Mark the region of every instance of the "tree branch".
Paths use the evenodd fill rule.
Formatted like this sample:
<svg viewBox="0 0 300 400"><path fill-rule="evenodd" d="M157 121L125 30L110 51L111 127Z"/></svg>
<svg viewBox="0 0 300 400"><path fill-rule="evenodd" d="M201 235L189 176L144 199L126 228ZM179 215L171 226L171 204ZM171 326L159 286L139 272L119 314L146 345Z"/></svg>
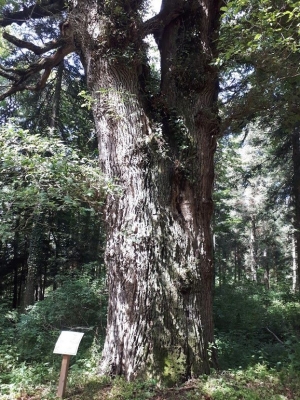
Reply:
<svg viewBox="0 0 300 400"><path fill-rule="evenodd" d="M9 69L6 68L1 65L0 66L0 75L4 77L9 80L14 81L15 81L16 78L15 75L12 75L7 72L14 72L13 70Z"/></svg>
<svg viewBox="0 0 300 400"><path fill-rule="evenodd" d="M69 21L60 24L61 36L60 38L47 43L43 46L38 46L32 43L18 38L6 32L3 35L3 37L18 47L30 50L39 55L43 54L52 49L59 48L50 56L46 57L42 57L25 68L6 68L0 65L0 75L13 82L11 87L5 92L0 95L0 101L11 95L21 91L28 90L38 91L44 88L48 78L53 68L59 65L67 55L75 51L75 47L72 27ZM28 85L28 83L34 76L38 75L42 71L43 71L35 85ZM57 2L48 1L47 4L53 3L57 4ZM42 0L41 5L45 5L45 1Z"/></svg>
<svg viewBox="0 0 300 400"><path fill-rule="evenodd" d="M3 18L0 19L0 26L4 27L12 24L13 23L20 25L26 21L30 19L38 19L44 17L52 16L59 13L67 8L67 3L63 0L42 0L41 2L33 4L33 5L27 8L24 4L22 10L11 12L8 10L3 11Z"/></svg>
<svg viewBox="0 0 300 400"><path fill-rule="evenodd" d="M30 65L29 68L12 70L15 76L6 73L4 68L0 68L0 75L4 76L6 74L6 78L14 81L13 85L5 92L0 96L0 101L11 95L21 91L28 90L38 91L45 87L48 78L53 68L57 66L64 58L67 55L76 50L73 43L68 43L58 49L52 56L39 59L38 61ZM28 86L26 83L27 81L42 70L44 71L40 79L35 86Z"/></svg>
<svg viewBox="0 0 300 400"><path fill-rule="evenodd" d="M168 10L164 8L156 15L143 23L142 30L142 36L145 37L150 34L153 34L157 42L159 42L159 39L164 28L185 11L183 6L176 6L172 10Z"/></svg>
<svg viewBox="0 0 300 400"><path fill-rule="evenodd" d="M0 96L0 101L4 100L5 98L10 96L20 91L25 91L23 90L27 89L26 85L18 86L13 85L12 87L1 95Z"/></svg>
<svg viewBox="0 0 300 400"><path fill-rule="evenodd" d="M33 52L37 55L40 55L58 47L63 44L63 39L50 41L41 47L34 44L30 42L22 40L12 35L7 32L3 32L3 38L5 39L16 46L20 48L25 48Z"/></svg>

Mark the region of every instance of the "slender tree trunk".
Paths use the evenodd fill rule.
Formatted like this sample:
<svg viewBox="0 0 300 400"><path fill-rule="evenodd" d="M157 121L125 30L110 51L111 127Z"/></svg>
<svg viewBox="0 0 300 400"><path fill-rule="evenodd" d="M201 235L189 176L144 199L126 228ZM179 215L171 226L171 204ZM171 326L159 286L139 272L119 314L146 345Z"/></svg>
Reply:
<svg viewBox="0 0 300 400"><path fill-rule="evenodd" d="M264 283L267 290L270 290L270 266L269 264L270 256L268 253L271 251L267 251L265 248L263 255L263 259L262 259L264 270Z"/></svg>
<svg viewBox="0 0 300 400"><path fill-rule="evenodd" d="M12 308L15 309L17 308L18 304L18 267L17 263L14 267L14 272L13 289L13 297Z"/></svg>
<svg viewBox="0 0 300 400"><path fill-rule="evenodd" d="M251 215L250 237L250 269L251 279L256 282L257 282L257 257L256 228L256 220L255 215Z"/></svg>
<svg viewBox="0 0 300 400"><path fill-rule="evenodd" d="M14 237L13 247L14 253L14 264L13 272L14 270L13 289L13 299L12 306L15 310L18 306L18 278L19 268L19 264L17 261L19 253L19 248L18 250L19 244L19 234L16 230Z"/></svg>
<svg viewBox="0 0 300 400"><path fill-rule="evenodd" d="M294 210L294 232L293 239L294 241L295 255L293 268L296 269L296 283L292 286L295 286L296 290L299 290L300 274L300 267L299 269L300 261L300 127L298 123L293 129L292 138L292 148L293 170L293 188Z"/></svg>
<svg viewBox="0 0 300 400"><path fill-rule="evenodd" d="M118 182L121 194L108 196L106 207L107 239L105 260L107 265L109 286L109 300L107 334L100 366L101 373L122 374L131 379L137 376L155 376L170 384L210 371L210 363L215 363L215 354L208 351L213 342L212 295L213 278L211 220L212 212L213 158L218 127L216 104L217 88L217 72L211 65L218 18L218 4L214 1L190 1L188 6L184 0L166 1L162 3L167 16L178 6L184 10L168 24L159 28L156 35L161 55L161 79L160 94L150 102L145 97L144 77L147 71L137 9L142 1L117 2L119 8L109 9L110 5L98 6L96 1L77 1L73 13L75 35L86 71L88 85L93 102L93 110L98 138L101 167L107 176ZM120 17L127 28L120 31Z"/></svg>
<svg viewBox="0 0 300 400"><path fill-rule="evenodd" d="M26 281L27 269L27 265L23 264L22 263L21 275L20 280L18 293L19 305L21 309L24 309L24 296Z"/></svg>
<svg viewBox="0 0 300 400"><path fill-rule="evenodd" d="M61 93L62 82L64 67L64 62L62 61L59 65L57 70L57 74L55 84L54 92L53 97L52 110L50 124L50 128L53 129L57 128L57 124L59 117L59 112Z"/></svg>
<svg viewBox="0 0 300 400"><path fill-rule="evenodd" d="M295 235L294 230L291 235L292 244L291 248L292 252L292 291L296 293L298 280L297 271L297 263L296 250L296 246Z"/></svg>
<svg viewBox="0 0 300 400"><path fill-rule="evenodd" d="M38 283L42 272L43 254L43 242L44 238L43 225L43 215L39 213L39 205L35 214L33 217L33 223L30 237L29 254L27 262L27 271L26 282L24 291L23 304L23 308L24 310L29 306L34 304L38 299Z"/></svg>
<svg viewBox="0 0 300 400"><path fill-rule="evenodd" d="M234 245L234 282L238 282L236 281L240 279L238 279L240 266L239 261L239 256L238 254L239 252L237 240L235 238Z"/></svg>
<svg viewBox="0 0 300 400"><path fill-rule="evenodd" d="M242 278L242 268L243 270L242 262L242 258L240 254L240 249L238 252L238 282L241 282Z"/></svg>

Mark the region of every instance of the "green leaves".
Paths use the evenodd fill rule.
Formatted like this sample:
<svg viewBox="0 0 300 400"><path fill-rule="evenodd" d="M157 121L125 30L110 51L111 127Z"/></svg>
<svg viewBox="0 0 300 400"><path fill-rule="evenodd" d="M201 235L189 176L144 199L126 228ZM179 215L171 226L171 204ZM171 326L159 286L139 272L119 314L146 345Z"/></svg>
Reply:
<svg viewBox="0 0 300 400"><path fill-rule="evenodd" d="M265 57L275 58L280 55L277 52L284 52L286 56L300 51L299 39L299 24L300 10L299 3L291 0L275 6L271 0L256 0L251 2L242 0L237 1L229 1L226 5L222 7L223 15L223 20L219 42L222 56L227 60L234 55L245 54L264 50ZM228 43L230 43L230 53L228 56ZM234 52L231 50L234 46ZM282 53L280 54L282 60Z"/></svg>
<svg viewBox="0 0 300 400"><path fill-rule="evenodd" d="M11 232L11 228L17 226L16 220L24 214L29 220L34 212L38 212L65 210L72 210L78 213L100 213L103 202L107 193L113 193L116 189L116 185L106 179L100 172L97 160L83 157L71 147L67 146L58 138L50 134L46 137L41 135L32 134L11 124L0 128L0 210L2 240L5 236L5 232Z"/></svg>

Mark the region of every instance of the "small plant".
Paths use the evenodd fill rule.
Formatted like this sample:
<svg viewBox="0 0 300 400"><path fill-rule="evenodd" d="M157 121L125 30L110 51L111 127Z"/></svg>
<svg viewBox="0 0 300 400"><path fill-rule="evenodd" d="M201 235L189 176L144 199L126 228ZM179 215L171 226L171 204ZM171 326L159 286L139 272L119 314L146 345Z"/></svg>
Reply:
<svg viewBox="0 0 300 400"><path fill-rule="evenodd" d="M113 381L113 384L110 395L112 400L144 400L151 399L154 395L155 391L155 387L151 381L147 382L148 381L142 381L138 380L134 382L127 382L122 378L118 378Z"/></svg>

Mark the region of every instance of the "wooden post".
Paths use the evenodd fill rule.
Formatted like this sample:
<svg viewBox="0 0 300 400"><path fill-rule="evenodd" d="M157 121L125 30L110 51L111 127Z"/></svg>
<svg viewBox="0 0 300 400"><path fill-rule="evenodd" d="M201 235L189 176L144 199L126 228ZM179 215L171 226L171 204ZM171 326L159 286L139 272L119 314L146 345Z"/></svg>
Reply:
<svg viewBox="0 0 300 400"><path fill-rule="evenodd" d="M56 354L62 354L63 356L62 360L60 376L58 389L57 393L57 397L62 398L64 397L66 387L68 371L70 360L70 355L76 355L78 350L79 345L84 333L71 331L62 331L56 343L53 353Z"/></svg>
<svg viewBox="0 0 300 400"><path fill-rule="evenodd" d="M66 385L67 381L68 370L70 361L70 355L63 355L61 367L60 377L59 382L57 394L57 397L63 398L65 394Z"/></svg>

